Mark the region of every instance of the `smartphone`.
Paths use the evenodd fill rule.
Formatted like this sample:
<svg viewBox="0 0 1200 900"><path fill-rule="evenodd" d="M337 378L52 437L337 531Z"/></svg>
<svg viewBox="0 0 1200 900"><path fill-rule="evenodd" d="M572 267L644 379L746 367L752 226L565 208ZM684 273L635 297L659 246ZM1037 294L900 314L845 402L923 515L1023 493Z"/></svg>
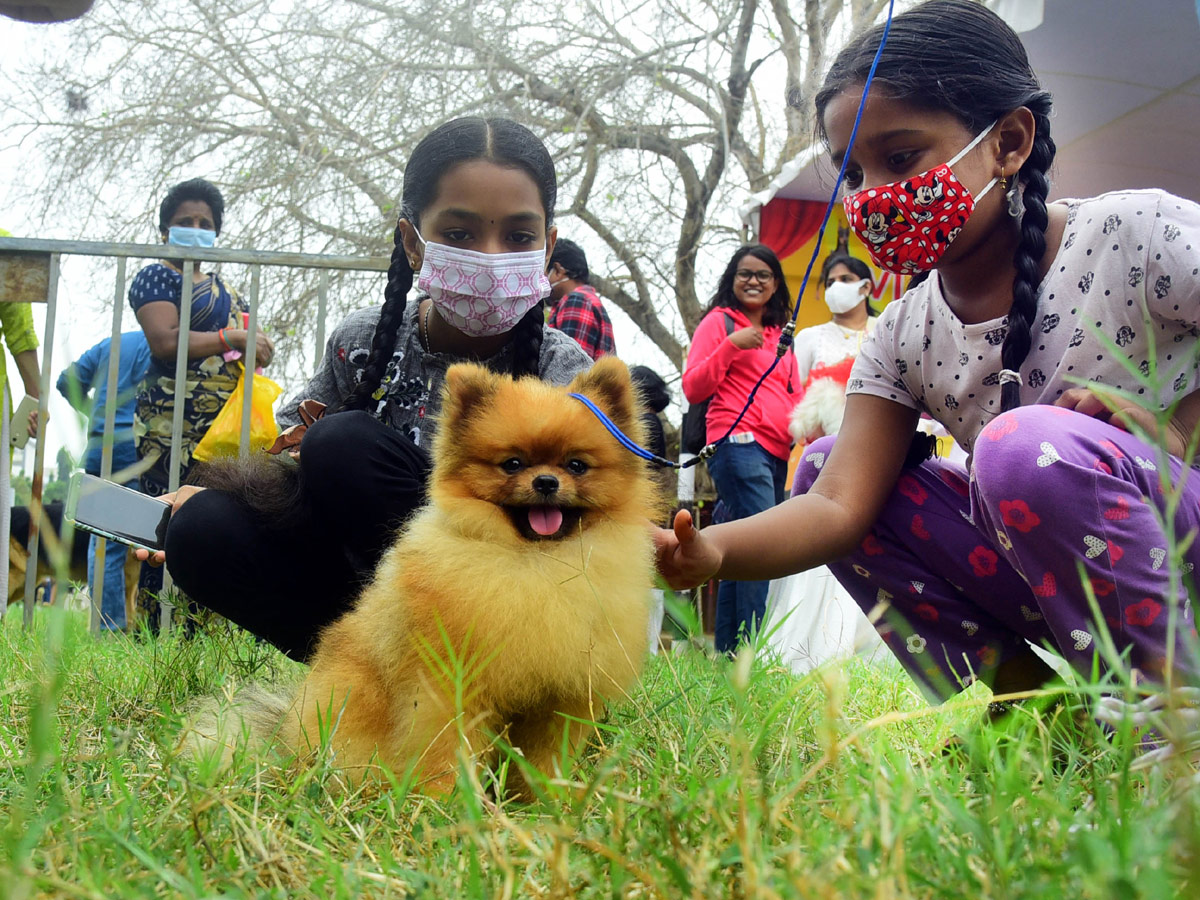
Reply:
<svg viewBox="0 0 1200 900"><path fill-rule="evenodd" d="M9 424L10 439L10 448L23 448L29 440L28 427L28 420L29 414L38 409L38 400L26 394L21 401L15 411Z"/></svg>
<svg viewBox="0 0 1200 900"><path fill-rule="evenodd" d="M68 493L66 516L78 529L130 546L158 550L164 549L166 532L171 514L171 505L164 501L82 472L77 472L72 478Z"/></svg>

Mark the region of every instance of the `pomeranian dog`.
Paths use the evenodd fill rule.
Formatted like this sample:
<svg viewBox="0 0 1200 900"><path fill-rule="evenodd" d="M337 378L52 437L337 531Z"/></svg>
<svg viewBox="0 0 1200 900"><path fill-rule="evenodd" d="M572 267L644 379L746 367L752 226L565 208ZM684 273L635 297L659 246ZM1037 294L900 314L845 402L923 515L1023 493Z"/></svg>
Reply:
<svg viewBox="0 0 1200 900"><path fill-rule="evenodd" d="M578 749L608 705L635 684L648 649L647 624L654 568L649 523L659 511L647 470L570 391L586 395L634 440L640 440L637 403L626 365L607 356L563 390L529 377L515 381L474 365L454 365L447 374L427 506L406 525L352 611L323 631L300 691L282 702L243 697L237 721L303 755L328 741L338 767L356 781L377 763L399 774L409 771L427 794L451 789L462 758L484 766L498 759L500 741L519 749L526 763L550 776L563 748ZM518 773L514 790L511 766L509 789L520 796L531 793Z"/></svg>

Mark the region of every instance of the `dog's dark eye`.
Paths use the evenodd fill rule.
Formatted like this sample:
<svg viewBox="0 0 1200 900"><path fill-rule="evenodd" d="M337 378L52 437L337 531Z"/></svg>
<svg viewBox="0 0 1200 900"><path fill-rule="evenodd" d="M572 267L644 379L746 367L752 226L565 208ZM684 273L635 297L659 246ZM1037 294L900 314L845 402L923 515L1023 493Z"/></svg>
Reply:
<svg viewBox="0 0 1200 900"><path fill-rule="evenodd" d="M578 476L584 474L589 468L586 463L579 459L570 459L567 463L565 467L570 474Z"/></svg>
<svg viewBox="0 0 1200 900"><path fill-rule="evenodd" d="M510 475L515 474L523 468L523 463L519 458L513 457L501 462L500 467L505 473Z"/></svg>

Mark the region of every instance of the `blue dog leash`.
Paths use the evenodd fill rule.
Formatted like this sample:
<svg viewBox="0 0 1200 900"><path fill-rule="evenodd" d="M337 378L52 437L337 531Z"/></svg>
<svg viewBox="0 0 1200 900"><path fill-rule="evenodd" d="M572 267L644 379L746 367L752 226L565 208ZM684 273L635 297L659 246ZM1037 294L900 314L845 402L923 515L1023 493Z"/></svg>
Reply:
<svg viewBox="0 0 1200 900"><path fill-rule="evenodd" d="M880 44L867 75L852 130L833 190L819 229L812 254L805 271L791 320L783 326L776 350L776 357L751 390L741 411L722 437L702 448L696 456L682 463L663 458L641 447L621 431L619 427L587 397L577 393L568 394L583 403L624 447L637 456L665 467L685 469L711 457L719 445L727 441L749 410L759 388L770 375L792 346L799 306L820 250L829 219L836 204L874 76L889 35L893 16L894 0L889 0L888 11Z"/></svg>

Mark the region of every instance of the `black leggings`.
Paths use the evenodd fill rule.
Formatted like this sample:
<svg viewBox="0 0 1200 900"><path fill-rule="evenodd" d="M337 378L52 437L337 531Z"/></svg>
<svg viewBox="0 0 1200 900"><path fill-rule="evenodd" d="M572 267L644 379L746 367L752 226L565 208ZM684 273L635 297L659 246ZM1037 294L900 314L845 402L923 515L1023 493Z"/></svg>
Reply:
<svg viewBox="0 0 1200 900"><path fill-rule="evenodd" d="M348 610L405 519L424 503L430 463L426 452L367 413L358 411L334 414L319 420L308 429L301 444L299 510L283 524L256 512L234 494L209 489L191 497L172 518L166 537L167 565L177 584L189 597L266 640L294 659L304 660L312 653L319 631Z"/></svg>

